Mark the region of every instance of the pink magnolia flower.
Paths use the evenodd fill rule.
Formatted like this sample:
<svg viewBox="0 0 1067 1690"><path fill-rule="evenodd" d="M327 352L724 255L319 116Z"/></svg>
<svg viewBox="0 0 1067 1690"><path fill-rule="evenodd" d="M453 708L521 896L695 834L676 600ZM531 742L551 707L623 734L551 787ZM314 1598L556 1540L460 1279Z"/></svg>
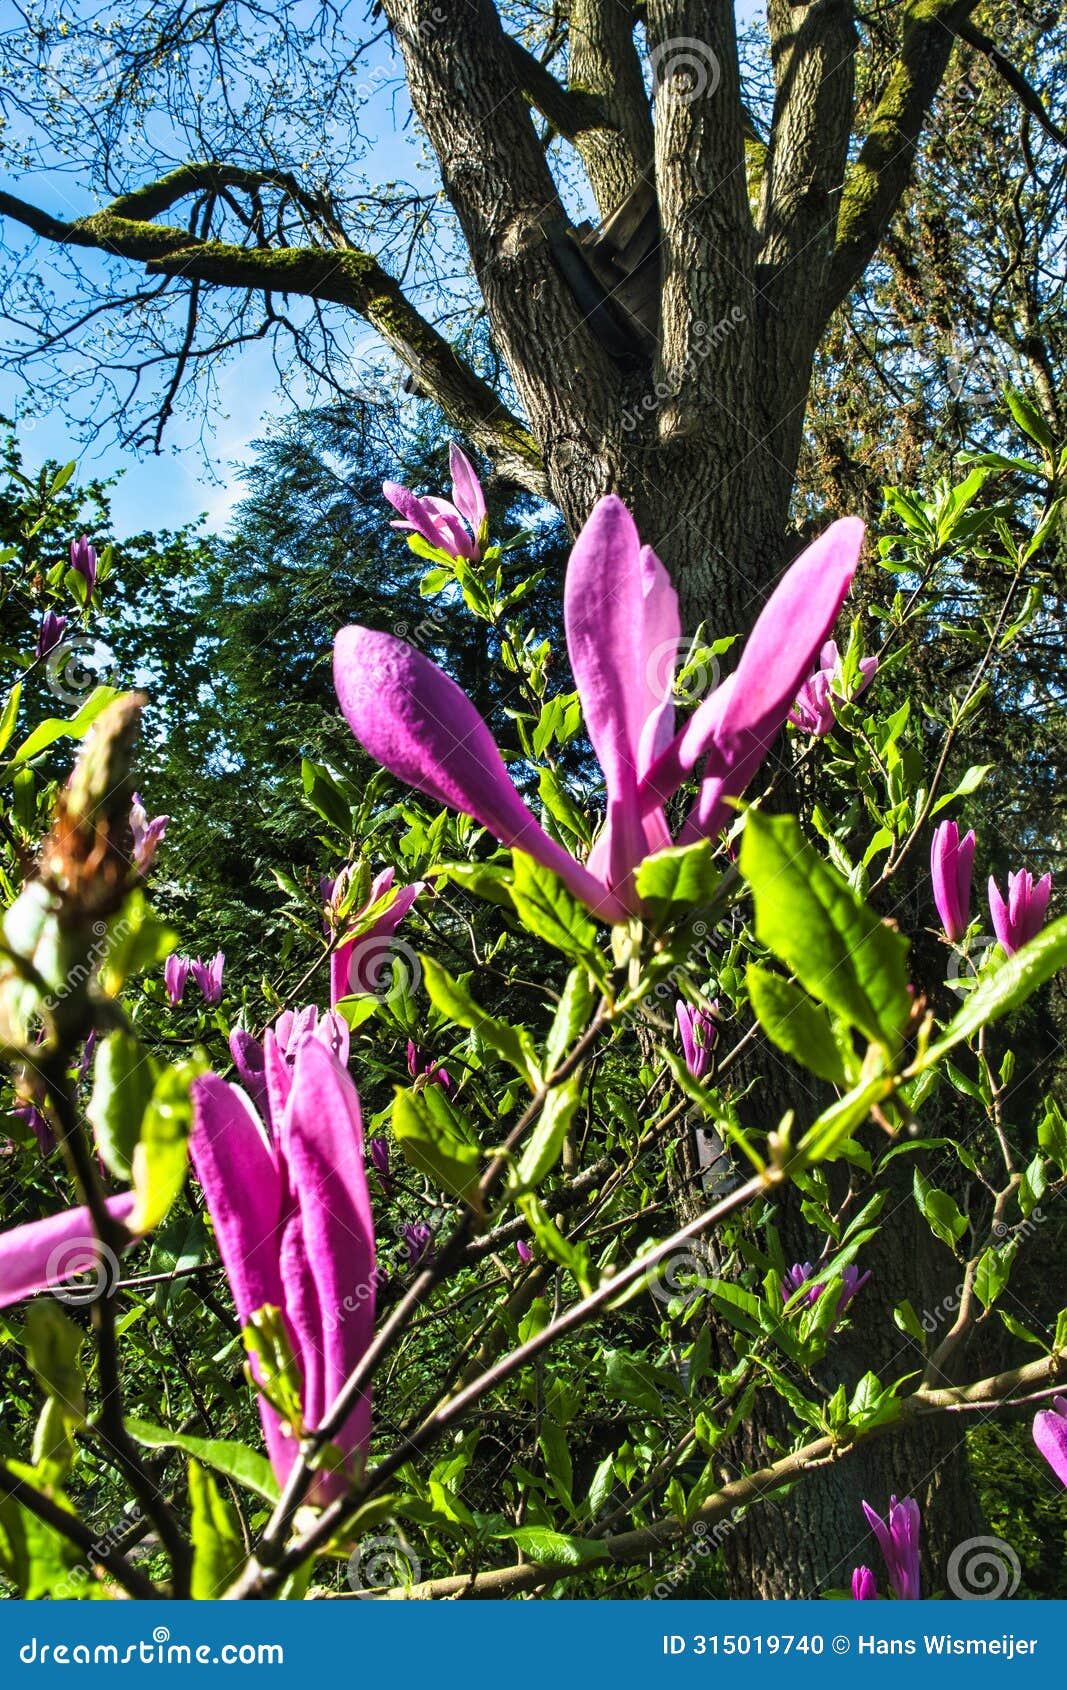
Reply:
<svg viewBox="0 0 1067 1690"><path fill-rule="evenodd" d="M853 1570L851 1584L853 1600L864 1600L877 1599L878 1595L876 1582L873 1572L867 1566L861 1566Z"/></svg>
<svg viewBox="0 0 1067 1690"><path fill-rule="evenodd" d="M60 1283L85 1274L100 1272L107 1265L95 1236L89 1208L78 1207L41 1220L18 1226L0 1235L0 1307L5 1307ZM115 1222L126 1224L138 1200L132 1191L106 1199L107 1212Z"/></svg>
<svg viewBox="0 0 1067 1690"><path fill-rule="evenodd" d="M919 1547L921 1516L918 1503L912 1498L898 1499L892 1495L889 1506L888 1520L883 1520L865 1500L862 1505L867 1520L875 1534L885 1561L890 1586L897 1598L918 1600L920 1596L920 1554Z"/></svg>
<svg viewBox="0 0 1067 1690"><path fill-rule="evenodd" d="M303 1423L311 1431L321 1425L346 1379L366 1351L373 1332L376 1277L373 1221L363 1162L362 1125L358 1095L336 1047L347 1046L347 1031L338 1017L309 1012L291 1022L282 1039L268 1029L263 1045L267 1107L262 1119L242 1089L209 1074L194 1082L194 1128L190 1142L191 1160L204 1191L241 1325L267 1304L280 1310L299 1378ZM318 1473L310 1496L321 1505L343 1493L370 1433L370 1396L361 1396L334 1440L344 1459L344 1469ZM298 1454L300 1432L260 1395L259 1408L270 1459L279 1482L283 1484Z"/></svg>
<svg viewBox="0 0 1067 1690"><path fill-rule="evenodd" d="M181 1004L192 965L191 959L172 953L166 960L164 967L164 984L171 1007L176 1007Z"/></svg>
<svg viewBox="0 0 1067 1690"><path fill-rule="evenodd" d="M149 821L141 796L135 792L132 801L130 815L130 825L133 838L133 862L139 873L146 874L151 866L158 845L164 837L170 817L164 814Z"/></svg>
<svg viewBox="0 0 1067 1690"><path fill-rule="evenodd" d="M475 560L480 557L485 538L486 506L483 491L472 465L454 441L450 446L453 501L431 496L419 497L401 485L391 481L383 482L383 494L405 520L390 523L396 529L417 532L430 544L456 558Z"/></svg>
<svg viewBox="0 0 1067 1690"><path fill-rule="evenodd" d="M830 639L822 647L817 668L799 689L793 709L789 712L788 719L794 726L816 737L822 737L834 726L835 718L832 699L844 699L840 689L841 660L836 642ZM859 667L861 678L854 695L858 697L869 685L878 669L878 657L871 656L860 660Z"/></svg>
<svg viewBox="0 0 1067 1690"><path fill-rule="evenodd" d="M682 1043L686 1066L690 1075L698 1081L703 1079L709 1067L714 1046L718 1036L718 1028L712 1014L700 1007L694 1007L679 998L676 1005L676 1019ZM712 1008L718 1008L718 1000L714 1000Z"/></svg>
<svg viewBox="0 0 1067 1690"><path fill-rule="evenodd" d="M71 568L82 577L86 584L87 596L91 596L96 583L98 566L98 555L84 534L70 544L70 560Z"/></svg>
<svg viewBox="0 0 1067 1690"><path fill-rule="evenodd" d="M1053 1408L1040 1411L1035 1416L1032 1431L1035 1444L1062 1484L1067 1485L1067 1397L1059 1395L1053 1398Z"/></svg>
<svg viewBox="0 0 1067 1690"><path fill-rule="evenodd" d="M343 997L374 995L381 971L391 954L390 941L424 887L424 881L397 889L391 901L367 930L336 945L330 955L330 987L331 1005L335 1006ZM349 919L353 926L392 891L395 870L389 866L379 874L372 883L366 905ZM330 913L332 883L324 883L331 888L326 894L327 913Z"/></svg>
<svg viewBox="0 0 1067 1690"><path fill-rule="evenodd" d="M334 678L341 707L355 735L371 755L399 779L478 822L505 845L525 852L558 875L581 902L607 922L641 913L632 880L642 860L672 843L663 806L704 758L704 775L698 798L678 837L680 844L718 835L731 817L729 801L745 790L781 728L800 684L842 606L859 558L864 529L859 519L840 519L787 569L757 620L734 674L700 705L679 733L674 732L673 678L656 659L665 646L681 644L677 598L661 561L640 542L633 518L618 497L601 499L574 544L567 570L564 603L568 649L591 743L605 775L608 817L585 865L577 862L543 830L512 784L491 732L463 691L425 656L396 637L359 626L345 627L335 641Z"/></svg>
<svg viewBox="0 0 1067 1690"><path fill-rule="evenodd" d="M35 650L37 658L44 658L62 641L68 624L68 619L50 609L44 613L39 628Z"/></svg>
<svg viewBox="0 0 1067 1690"><path fill-rule="evenodd" d="M968 927L972 872L976 841L975 833L971 829L961 841L956 821L946 820L935 829L931 849L931 873L934 901L946 935L951 942L958 943L964 936Z"/></svg>
<svg viewBox="0 0 1067 1690"><path fill-rule="evenodd" d="M825 1283L816 1281L817 1269L809 1262L794 1264L783 1279L781 1289L784 1302L788 1302L798 1291L806 1290L801 1302L812 1307L826 1291ZM871 1271L862 1274L856 1264L848 1264L840 1271L841 1289L835 1313L835 1324L854 1298L871 1277Z"/></svg>
<svg viewBox="0 0 1067 1690"><path fill-rule="evenodd" d="M410 1076L414 1079L425 1077L428 1083L441 1086L448 1096L454 1088L451 1077L446 1069L435 1065L410 1038L407 1042L407 1066Z"/></svg>
<svg viewBox="0 0 1067 1690"><path fill-rule="evenodd" d="M225 962L225 954L220 950L206 964L198 958L191 961L190 968L193 978L200 990L206 1005L215 1006L221 1002L223 973Z"/></svg>
<svg viewBox="0 0 1067 1690"><path fill-rule="evenodd" d="M1052 877L1048 872L1035 884L1029 871L1021 870L1008 875L1008 899L1004 899L991 875L988 888L989 903L995 934L1007 956L1013 955L1036 936L1043 926L1052 888Z"/></svg>

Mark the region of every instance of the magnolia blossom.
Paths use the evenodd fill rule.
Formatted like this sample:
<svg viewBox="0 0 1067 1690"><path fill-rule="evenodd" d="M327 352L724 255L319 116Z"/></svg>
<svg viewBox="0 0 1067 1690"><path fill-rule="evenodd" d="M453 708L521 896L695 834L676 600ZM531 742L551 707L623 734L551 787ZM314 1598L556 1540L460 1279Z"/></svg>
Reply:
<svg viewBox="0 0 1067 1690"><path fill-rule="evenodd" d="M817 1269L809 1262L794 1264L783 1279L781 1289L784 1302L788 1302L796 1293L803 1290L802 1304L813 1306L826 1290L826 1284L815 1280ZM835 1313L835 1321L841 1317L851 1302L871 1277L871 1270L861 1274L857 1265L849 1263L840 1271L841 1289Z"/></svg>
<svg viewBox="0 0 1067 1690"><path fill-rule="evenodd" d="M877 1599L878 1595L876 1582L873 1572L867 1566L861 1566L853 1570L851 1584L853 1600L864 1600Z"/></svg>
<svg viewBox="0 0 1067 1690"><path fill-rule="evenodd" d="M454 1084L447 1070L434 1064L432 1060L428 1058L410 1038L407 1042L406 1058L409 1075L414 1079L425 1077L427 1083L439 1085L449 1097L454 1089Z"/></svg>
<svg viewBox="0 0 1067 1690"><path fill-rule="evenodd" d="M98 555L84 534L70 544L70 567L81 576L86 584L87 596L91 596L97 579Z"/></svg>
<svg viewBox="0 0 1067 1690"><path fill-rule="evenodd" d="M89 1208L78 1207L41 1220L16 1227L0 1235L0 1309L60 1283L87 1274L100 1274L106 1271L107 1261L95 1236ZM106 1208L113 1222L126 1225L138 1201L133 1191L106 1199ZM135 1242L132 1234L126 1242Z"/></svg>
<svg viewBox="0 0 1067 1690"><path fill-rule="evenodd" d="M205 1003L209 1006L215 1006L221 1002L223 973L225 962L225 954L220 950L206 964L198 958L191 961L190 968L193 978L200 990Z"/></svg>
<svg viewBox="0 0 1067 1690"><path fill-rule="evenodd" d="M42 617L38 633L35 650L37 658L44 658L62 641L68 624L68 619L50 609Z"/></svg>
<svg viewBox="0 0 1067 1690"><path fill-rule="evenodd" d="M946 820L935 829L931 849L931 877L935 905L947 938L957 944L964 936L968 928L972 872L976 841L975 833L971 829L961 841L956 821Z"/></svg>
<svg viewBox="0 0 1067 1690"><path fill-rule="evenodd" d="M392 481L383 482L383 494L405 520L390 523L393 528L419 533L429 544L457 559L478 560L485 544L486 505L482 488L472 465L454 441L450 446L450 464L453 497L452 501L430 496L419 498L408 489Z"/></svg>
<svg viewBox="0 0 1067 1690"><path fill-rule="evenodd" d="M56 1146L55 1135L48 1121L34 1101L28 1100L16 1104L12 1111L34 1135L39 1149L42 1156L49 1156Z"/></svg>
<svg viewBox="0 0 1067 1690"><path fill-rule="evenodd" d="M343 997L374 995L382 968L391 955L390 940L424 887L423 881L396 890L390 901L366 930L349 939L335 945L330 955L330 986L331 1006L335 1006ZM392 891L395 870L390 867L382 871L372 883L366 904L347 921L357 927L363 918ZM332 914L334 897L338 882L323 882L328 917Z"/></svg>
<svg viewBox="0 0 1067 1690"><path fill-rule="evenodd" d="M531 1245L525 1240L520 1239L516 1241L516 1250L520 1260L524 1266L529 1264L534 1258L534 1252Z"/></svg>
<svg viewBox="0 0 1067 1690"><path fill-rule="evenodd" d="M391 635L356 625L341 630L335 643L334 678L341 707L355 735L371 755L400 780L477 821L505 845L525 852L559 876L578 899L605 921L618 922L641 913L633 878L642 860L672 844L663 806L703 758L705 773L696 803L678 835L680 844L717 836L732 816L729 800L740 795L769 751L813 659L842 606L858 561L864 529L858 518L838 520L786 572L754 625L736 670L674 733L673 676L660 660L663 650L682 645L677 598L664 566L651 550L642 546L632 516L617 497L600 500L573 547L567 570L564 605L568 649L590 739L606 780L607 822L583 865L545 833L513 785L487 724L461 689L422 653Z"/></svg>
<svg viewBox="0 0 1067 1690"><path fill-rule="evenodd" d="M887 1521L883 1520L865 1500L862 1505L866 1517L878 1541L886 1566L890 1587L898 1599L920 1599L920 1556L919 1545L921 1518L918 1502L911 1498L898 1499L891 1496Z"/></svg>
<svg viewBox="0 0 1067 1690"><path fill-rule="evenodd" d="M172 953L166 960L164 967L164 984L171 1007L176 1007L181 1004L192 965L191 959Z"/></svg>
<svg viewBox="0 0 1067 1690"><path fill-rule="evenodd" d="M1043 926L1052 888L1051 874L1047 873L1035 884L1029 871L1021 870L1008 875L1008 899L1004 899L991 875L988 888L989 903L995 934L1007 956L1013 955L1036 936Z"/></svg>
<svg viewBox="0 0 1067 1690"><path fill-rule="evenodd" d="M141 796L135 792L132 801L130 815L130 826L133 838L133 859L135 867L142 875L147 873L153 861L157 847L164 837L170 817L164 814L149 821Z"/></svg>
<svg viewBox="0 0 1067 1690"><path fill-rule="evenodd" d="M368 1152L371 1163L381 1182L383 1188L387 1193L390 1174L390 1152L388 1141L381 1137L372 1137L368 1142Z"/></svg>
<svg viewBox="0 0 1067 1690"><path fill-rule="evenodd" d="M829 732L835 721L832 699L841 701L843 696L834 682L840 682L841 660L836 642L830 639L822 647L817 668L799 689L793 709L789 712L788 719L793 725L813 736L820 737ZM878 657L871 656L860 660L859 669L861 678L853 695L858 697L871 682L878 668Z"/></svg>
<svg viewBox="0 0 1067 1690"><path fill-rule="evenodd" d="M400 1235L405 1245L409 1267L419 1266L432 1255L433 1232L429 1225L423 1222L404 1223L400 1230Z"/></svg>
<svg viewBox="0 0 1067 1690"><path fill-rule="evenodd" d="M712 1014L701 1007L694 1007L679 999L676 1005L676 1019L682 1043L686 1066L690 1075L698 1081L703 1079L710 1065L713 1049L718 1036L718 1029ZM718 1008L717 998L711 1006L713 1010Z"/></svg>
<svg viewBox="0 0 1067 1690"><path fill-rule="evenodd" d="M350 1373L367 1350L373 1331L376 1277L373 1222L363 1160L362 1126L358 1094L347 1072L348 1031L340 1017L310 1008L281 1018L257 1048L263 1062L258 1113L245 1091L211 1073L194 1081L194 1129L189 1143L193 1166L202 1185L241 1325L266 1306L280 1311L298 1375L304 1429L314 1430L322 1423ZM344 1470L318 1472L310 1496L322 1505L344 1492L370 1434L370 1396L364 1392L333 1439L344 1459ZM283 1484L297 1456L302 1427L291 1425L261 1394L258 1404L270 1459L279 1482Z"/></svg>
<svg viewBox="0 0 1067 1690"><path fill-rule="evenodd" d="M1058 1395L1053 1398L1053 1408L1039 1411L1035 1417L1032 1430L1035 1444L1062 1484L1067 1486L1067 1397Z"/></svg>

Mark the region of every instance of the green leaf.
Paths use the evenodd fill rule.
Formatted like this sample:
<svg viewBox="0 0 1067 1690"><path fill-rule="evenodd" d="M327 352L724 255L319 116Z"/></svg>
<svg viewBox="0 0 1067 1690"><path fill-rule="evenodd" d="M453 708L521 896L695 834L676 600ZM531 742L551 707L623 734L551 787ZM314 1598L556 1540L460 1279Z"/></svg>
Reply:
<svg viewBox="0 0 1067 1690"><path fill-rule="evenodd" d="M0 719L0 754L4 751L13 733L17 717L22 691L22 684L19 680L11 689L6 699Z"/></svg>
<svg viewBox="0 0 1067 1690"><path fill-rule="evenodd" d="M810 994L833 1009L895 1057L911 1007L906 970L907 942L878 919L836 871L826 864L807 843L794 817L768 815L749 809L740 852L741 869L752 888L755 902L757 938L794 973Z"/></svg>
<svg viewBox="0 0 1067 1690"><path fill-rule="evenodd" d="M117 996L128 979L155 966L169 955L178 943L178 935L161 920L150 907L142 890L136 888L130 893L122 907L109 923L100 963L100 980L103 988L110 996Z"/></svg>
<svg viewBox="0 0 1067 1690"><path fill-rule="evenodd" d="M547 1077L553 1074L576 1039L586 1029L596 1004L597 996L586 969L579 965L570 971L557 1007L545 1046L544 1072Z"/></svg>
<svg viewBox="0 0 1067 1690"><path fill-rule="evenodd" d="M709 840L701 840L692 845L669 848L644 859L637 871L635 884L638 895L648 906L654 920L712 902L722 876L713 864L714 844Z"/></svg>
<svg viewBox="0 0 1067 1690"><path fill-rule="evenodd" d="M579 1539L542 1526L527 1526L513 1529L499 1535L513 1541L534 1563L574 1567L604 1559L610 1553L604 1541Z"/></svg>
<svg viewBox="0 0 1067 1690"><path fill-rule="evenodd" d="M151 1449L176 1448L273 1505L279 1499L280 1491L267 1457L236 1441L204 1438L170 1431L138 1419L126 1419L126 1429L138 1444Z"/></svg>
<svg viewBox="0 0 1067 1690"><path fill-rule="evenodd" d="M240 1519L232 1503L223 1497L207 1469L192 1459L189 1464L190 1527L193 1550L191 1593L193 1599L216 1600L231 1583L243 1566L245 1559L244 1541Z"/></svg>
<svg viewBox="0 0 1067 1690"><path fill-rule="evenodd" d="M654 1368L637 1364L621 1350L610 1350L604 1352L605 1372L605 1389L610 1396L643 1410L657 1420L664 1414L663 1392L655 1376Z"/></svg>
<svg viewBox="0 0 1067 1690"><path fill-rule="evenodd" d="M1027 1217L1038 1207L1047 1190L1047 1180L1042 1157L1038 1153L1023 1172L1017 1192L1017 1197L1022 1215Z"/></svg>
<svg viewBox="0 0 1067 1690"><path fill-rule="evenodd" d="M130 1178L134 1151L141 1134L142 1123L160 1073L160 1066L135 1036L124 1031L117 1031L106 1038L98 1049L94 1064L94 1085L87 1112L99 1150L109 1170L121 1178Z"/></svg>
<svg viewBox="0 0 1067 1690"><path fill-rule="evenodd" d="M490 1015L478 1005L463 986L430 956L421 955L420 959L427 993L435 1007L456 1024L472 1031L480 1041L494 1051L520 1074L534 1092L541 1082L534 1046L527 1029L515 1027Z"/></svg>
<svg viewBox="0 0 1067 1690"><path fill-rule="evenodd" d="M1008 1283L1013 1263L1014 1252L1010 1250L1003 1251L988 1247L977 1264L974 1283L975 1293L985 1308L991 1307Z"/></svg>
<svg viewBox="0 0 1067 1690"><path fill-rule="evenodd" d="M888 1097L894 1086L890 1076L878 1076L868 1081L862 1081L843 1097L824 1110L804 1135L797 1148L797 1156L807 1165L830 1159L850 1140L853 1133L870 1115L872 1108Z"/></svg>
<svg viewBox="0 0 1067 1690"><path fill-rule="evenodd" d="M1023 433L1040 446L1051 456L1055 450L1055 438L1042 413L1029 399L1014 389L1006 388L1004 396L1013 418Z"/></svg>
<svg viewBox="0 0 1067 1690"><path fill-rule="evenodd" d="M190 1060L165 1068L157 1080L143 1117L140 1136L131 1159L132 1178L138 1202L129 1222L131 1230L145 1233L159 1225L183 1189L188 1159L188 1141L192 1126L192 1082L205 1066L201 1062Z"/></svg>
<svg viewBox="0 0 1067 1690"><path fill-rule="evenodd" d="M309 804L321 817L347 837L352 827L352 810L337 782L326 767L304 758L302 762L302 780L304 792Z"/></svg>
<svg viewBox="0 0 1067 1690"><path fill-rule="evenodd" d="M1037 1138L1040 1147L1055 1163L1062 1173L1067 1173L1067 1120L1055 1100L1050 1097L1046 1099L1046 1112L1038 1128Z"/></svg>
<svg viewBox="0 0 1067 1690"><path fill-rule="evenodd" d="M395 1093L391 1119L393 1129L405 1157L418 1172L429 1177L446 1191L464 1201L480 1216L482 1205L478 1182L478 1170L482 1154L476 1146L466 1142L439 1116L431 1112L429 1093L439 1092L441 1088L433 1087L418 1093L398 1087Z"/></svg>
<svg viewBox="0 0 1067 1690"><path fill-rule="evenodd" d="M950 1194L932 1185L917 1166L913 1171L913 1184L915 1199L920 1210L934 1234L952 1249L970 1225Z"/></svg>
<svg viewBox="0 0 1067 1690"><path fill-rule="evenodd" d="M580 1089L577 1076L572 1075L549 1092L530 1138L523 1151L517 1171L518 1189L523 1192L534 1189L553 1168L561 1155L567 1132L580 1098Z"/></svg>
<svg viewBox="0 0 1067 1690"><path fill-rule="evenodd" d="M756 1018L773 1043L801 1065L825 1080L837 1085L847 1084L840 1051L834 1039L831 1024L825 1009L815 1005L799 987L780 976L755 964L750 964L746 972L746 983Z"/></svg>
<svg viewBox="0 0 1067 1690"><path fill-rule="evenodd" d="M991 769L993 765L977 765L969 768L957 786L950 792L939 798L930 811L931 816L938 814L941 810L959 798L968 795L980 786Z"/></svg>
<svg viewBox="0 0 1067 1690"><path fill-rule="evenodd" d="M84 703L71 719L48 718L37 726L29 736L16 750L12 759L12 765L25 764L65 736L78 740L83 739L95 721L109 703L121 696L121 689L99 685L90 694Z"/></svg>
<svg viewBox="0 0 1067 1690"><path fill-rule="evenodd" d="M1049 925L1033 940L986 975L968 996L965 1003L938 1040L927 1048L917 1068L921 1070L937 1063L954 1047L1023 1003L1067 962L1067 915Z"/></svg>
<svg viewBox="0 0 1067 1690"><path fill-rule="evenodd" d="M521 851L514 850L514 877L509 891L517 914L527 929L575 961L584 963L598 980L605 977L605 960L597 946L597 931L591 919L558 878Z"/></svg>
<svg viewBox="0 0 1067 1690"><path fill-rule="evenodd" d="M36 1298L27 1305L25 1316L26 1359L37 1381L54 1408L57 1437L41 1447L45 1440L35 1440L34 1460L58 1460L66 1467L73 1454L72 1433L84 1425L86 1416L85 1376L80 1357L86 1336L64 1312L59 1302L51 1298Z"/></svg>

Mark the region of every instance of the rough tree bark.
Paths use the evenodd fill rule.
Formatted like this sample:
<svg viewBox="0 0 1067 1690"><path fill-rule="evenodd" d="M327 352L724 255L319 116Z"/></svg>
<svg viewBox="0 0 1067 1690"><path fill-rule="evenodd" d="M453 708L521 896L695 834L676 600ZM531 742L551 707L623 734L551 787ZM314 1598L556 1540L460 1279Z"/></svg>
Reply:
<svg viewBox="0 0 1067 1690"><path fill-rule="evenodd" d="M492 0L384 0L383 9L404 62L410 94L463 232L492 333L520 402L517 416L416 309L377 259L352 244L329 196L274 168L239 169L221 160L194 161L89 216L65 223L9 194L0 195L0 211L48 241L109 252L196 287L226 288L337 304L367 319L411 369L419 386L507 478L556 501L573 530L605 491L621 493L674 576L687 625L745 630L791 551L790 504L814 355L831 317L871 262L907 187L919 136L954 46L978 0L907 0L900 8L899 48L863 132L856 133L853 86L859 34L852 0L770 1L768 12L776 102L755 213L750 201L734 12L724 0L649 0L641 8L609 0L575 0L558 12L568 31L569 83L554 74L555 48L540 58L507 34ZM631 356L609 349L568 285L560 259L574 242L537 120L574 147L602 218L644 178L654 180L661 239L660 334L654 356L635 341ZM737 1594L808 1596L859 1540L858 1496L884 1505L890 1490L904 1488L903 1445L874 1444L850 1462L846 1480L828 1468L782 1504L756 1511L732 1535L729 1555ZM945 1451L926 1519L932 1541L953 1540L974 1522L959 1458ZM210 217L229 218L240 196L267 196L295 211L302 244L264 243L261 222L249 217L238 241L217 238ZM897 1234L876 1265L880 1301L914 1288L915 1266ZM864 1352L858 1336L854 1367L892 1373L893 1355ZM158 221L183 203L193 205L183 228ZM766 1429L751 1428L751 1454L763 1456ZM894 1337L889 1318L856 1329ZM639 10L646 30L643 52L633 34ZM917 1454L930 1466L929 1435Z"/></svg>

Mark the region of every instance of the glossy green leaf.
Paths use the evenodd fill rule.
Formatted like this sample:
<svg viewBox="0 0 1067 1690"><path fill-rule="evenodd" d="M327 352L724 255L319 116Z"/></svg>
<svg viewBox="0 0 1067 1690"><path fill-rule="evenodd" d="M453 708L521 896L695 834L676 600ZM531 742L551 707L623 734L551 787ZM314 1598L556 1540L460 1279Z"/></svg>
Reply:
<svg viewBox="0 0 1067 1690"><path fill-rule="evenodd" d="M825 1009L812 1003L811 999L792 982L756 964L750 964L746 972L746 982L753 1010L761 1026L773 1043L802 1066L833 1084L844 1085L846 1080L841 1053L834 1038L830 1021Z"/></svg>
<svg viewBox="0 0 1067 1690"><path fill-rule="evenodd" d="M193 1599L214 1600L220 1597L242 1568L245 1560L244 1539L238 1514L232 1503L222 1495L210 1473L195 1460L189 1462L190 1530L193 1548L191 1591Z"/></svg>
<svg viewBox="0 0 1067 1690"><path fill-rule="evenodd" d="M125 1426L136 1442L148 1449L176 1448L180 1450L271 1504L278 1500L280 1491L269 1461L261 1454L236 1441L200 1437L170 1431L139 1419L127 1419Z"/></svg>
<svg viewBox="0 0 1067 1690"><path fill-rule="evenodd" d="M756 911L757 938L794 973L807 991L895 1056L911 1009L906 968L907 942L876 917L838 872L825 863L807 842L795 819L748 810L740 854L741 870L752 888Z"/></svg>

